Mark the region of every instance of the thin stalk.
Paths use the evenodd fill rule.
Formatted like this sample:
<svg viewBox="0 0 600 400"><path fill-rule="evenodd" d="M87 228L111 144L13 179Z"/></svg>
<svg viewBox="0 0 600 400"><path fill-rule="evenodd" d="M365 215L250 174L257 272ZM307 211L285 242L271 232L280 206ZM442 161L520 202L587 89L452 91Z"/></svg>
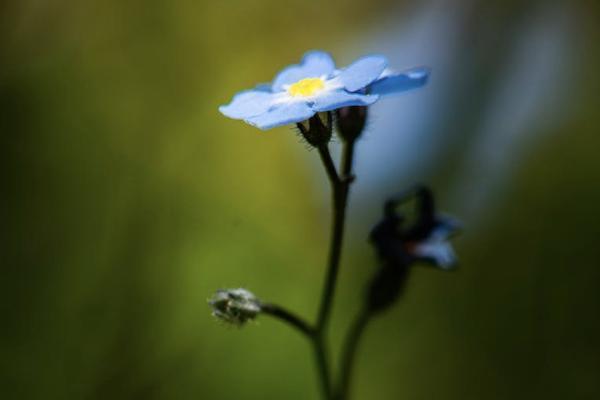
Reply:
<svg viewBox="0 0 600 400"><path fill-rule="evenodd" d="M367 310L363 310L358 316L350 329L346 338L342 354L340 378L339 384L335 398L337 400L347 400L350 386L354 363L359 344L359 343L372 315Z"/></svg>
<svg viewBox="0 0 600 400"><path fill-rule="evenodd" d="M322 161L331 184L334 191L335 191L337 186L340 184L340 179L337 172L336 168L330 153L327 145L324 144L317 147L319 154Z"/></svg>
<svg viewBox="0 0 600 400"><path fill-rule="evenodd" d="M282 307L271 303L264 303L260 305L262 313L269 315L286 323L299 331L309 339L314 350L316 364L324 399L330 399L332 391L331 384L331 380L324 341L317 334L315 328L298 316Z"/></svg>
<svg viewBox="0 0 600 400"><path fill-rule="evenodd" d="M298 330L312 340L314 336L314 328L311 326L301 318L289 311L280 306L274 304L268 303L261 304L261 309L262 313L269 315L278 319L290 325Z"/></svg>
<svg viewBox="0 0 600 400"><path fill-rule="evenodd" d="M352 140L345 143L343 150L342 159L342 180L344 180L351 182L353 178L352 173L352 168L353 164L354 154L355 141Z"/></svg>
<svg viewBox="0 0 600 400"><path fill-rule="evenodd" d="M331 383L326 346L326 330L331 312L341 256L346 211L352 165L354 143L346 142L344 146L342 161L342 176L338 175L327 145L320 145L318 149L332 188L332 226L327 273L322 293L315 329L314 343L315 353L325 399L330 399L332 395Z"/></svg>
<svg viewBox="0 0 600 400"><path fill-rule="evenodd" d="M321 336L315 333L312 338L313 348L314 348L315 360L317 367L323 398L327 400L332 398L332 387L331 380L330 371L325 344Z"/></svg>
<svg viewBox="0 0 600 400"><path fill-rule="evenodd" d="M349 188L351 181L352 166L354 142L346 142L344 146L342 162L342 176L340 177L337 173L333 174L335 167L330 167L334 164L329 162L331 159L328 148L324 146L319 147L319 151L329 177L332 188L333 208L333 216L327 274L322 294L318 317L316 327L317 333L322 336L326 329L331 311L341 256L346 211Z"/></svg>

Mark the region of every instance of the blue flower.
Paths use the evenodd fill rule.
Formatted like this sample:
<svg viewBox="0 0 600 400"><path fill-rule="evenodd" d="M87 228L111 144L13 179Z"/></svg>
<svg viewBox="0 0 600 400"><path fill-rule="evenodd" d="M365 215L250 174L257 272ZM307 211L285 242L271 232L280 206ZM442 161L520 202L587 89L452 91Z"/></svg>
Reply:
<svg viewBox="0 0 600 400"><path fill-rule="evenodd" d="M442 269L453 269L457 262L455 253L449 240L460 230L461 224L456 220L450 217L438 215L432 225L427 235L419 240L412 243L412 249L409 243L408 250L415 259L438 267Z"/></svg>
<svg viewBox="0 0 600 400"><path fill-rule="evenodd" d="M460 230L460 224L456 219L436 213L433 193L428 187L418 186L397 197L391 199L386 202L384 217L373 229L370 235L370 239L376 250L381 264L369 287L366 300L368 309L372 312L380 312L391 306L402 293L413 265L417 263L423 263L447 270L453 269L456 265L456 256L449 240ZM395 209L398 205L408 202L414 198L414 214L411 218ZM413 221L408 225L407 220Z"/></svg>
<svg viewBox="0 0 600 400"><path fill-rule="evenodd" d="M375 227L371 234L371 239L377 250L381 259L386 263L401 269L407 268L410 264L419 261L444 269L451 269L456 266L457 260L450 239L460 231L461 225L456 219L436 212L433 194L429 188L420 185L407 193L415 196L416 204L416 218L411 226L406 227L406 218L395 210L397 205L408 200L406 195L390 200L386 203L386 210L384 219Z"/></svg>
<svg viewBox="0 0 600 400"><path fill-rule="evenodd" d="M253 89L241 92L234 96L230 104L221 106L219 110L226 116L235 119L240 119L252 125L264 130L279 126L305 121L317 113L329 111L349 106L368 106L376 102L381 96L400 92L422 86L426 83L429 73L426 68L418 68L400 73L395 73L388 69L385 57L378 55L367 56L359 59L346 68L340 70L336 69L334 61L329 54L321 51L312 51L305 54L300 64L287 67L276 76L272 83L259 85Z"/></svg>

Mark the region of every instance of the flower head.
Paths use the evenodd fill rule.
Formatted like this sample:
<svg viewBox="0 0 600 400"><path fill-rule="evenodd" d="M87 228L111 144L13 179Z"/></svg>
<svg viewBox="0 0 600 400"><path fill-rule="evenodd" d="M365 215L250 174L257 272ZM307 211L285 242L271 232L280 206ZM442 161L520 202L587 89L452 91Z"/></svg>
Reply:
<svg viewBox="0 0 600 400"><path fill-rule="evenodd" d="M386 68L387 64L385 57L378 55L366 56L356 61L349 66L340 70L336 69L334 61L328 53L320 51L312 51L305 54L300 64L287 67L276 76L271 84L262 84L253 89L238 93L228 105L223 105L219 109L224 115L234 119L240 119L252 125L264 130L279 126L301 122L307 120L317 113L330 111L349 106L369 106L378 100L380 96L400 92L425 85L429 73L426 68L419 68L401 73L395 73Z"/></svg>
<svg viewBox="0 0 600 400"><path fill-rule="evenodd" d="M410 226L405 226L405 217L395 210L398 203L406 200L406 194L390 200L385 204L385 217L374 229L371 234L371 239L378 251L380 258L398 263L409 264L418 260L443 269L451 269L456 266L456 259L454 251L449 241L460 229L460 224L456 219L437 213L433 194L429 188L421 186L413 190L416 198L416 210L417 214L414 223Z"/></svg>
<svg viewBox="0 0 600 400"><path fill-rule="evenodd" d="M260 313L261 309L260 302L252 292L242 288L235 289L224 289L218 290L208 302L213 310L213 316L225 322L240 326L244 325L247 321L252 320Z"/></svg>
<svg viewBox="0 0 600 400"><path fill-rule="evenodd" d="M416 262L424 262L443 269L452 269L456 264L456 258L449 240L459 229L459 223L452 218L440 215L435 212L433 193L427 187L418 187L397 198L393 198L386 203L384 217L371 232L370 239L376 249L381 262L381 267L371 282L367 295L367 304L370 310L379 312L391 306L401 293L408 277L411 266ZM417 212L416 219L412 225L406 226L406 217L395 210L398 204L407 200L411 195L415 195Z"/></svg>

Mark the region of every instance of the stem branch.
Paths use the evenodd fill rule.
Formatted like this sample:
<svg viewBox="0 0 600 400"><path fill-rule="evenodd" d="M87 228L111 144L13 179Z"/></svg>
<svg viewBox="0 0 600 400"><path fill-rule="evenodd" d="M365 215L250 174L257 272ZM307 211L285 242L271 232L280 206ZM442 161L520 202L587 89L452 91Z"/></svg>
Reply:
<svg viewBox="0 0 600 400"><path fill-rule="evenodd" d="M315 359L317 366L323 394L323 398L327 400L331 398L332 394L331 382L331 378L329 366L325 344L322 337L315 333L316 334L312 337L312 341L315 354Z"/></svg>
<svg viewBox="0 0 600 400"><path fill-rule="evenodd" d="M261 306L261 311L264 313L281 320L289 324L311 339L313 338L314 334L314 328L302 319L291 312L287 310L280 306L274 304L268 303L262 303Z"/></svg>
<svg viewBox="0 0 600 400"><path fill-rule="evenodd" d="M344 143L342 162L342 176L338 175L327 145L318 146L319 153L330 181L332 192L332 203L333 207L332 218L332 226L327 273L322 293L313 340L315 351L316 361L318 366L325 398L330 399L332 395L330 373L327 359L326 338L326 330L331 312L341 256L346 211L349 189L352 179L351 180L354 141Z"/></svg>
<svg viewBox="0 0 600 400"><path fill-rule="evenodd" d="M335 398L337 400L347 400L354 363L360 340L372 315L367 310L363 310L358 316L354 322L347 335L342 353L340 379Z"/></svg>
<svg viewBox="0 0 600 400"><path fill-rule="evenodd" d="M290 325L302 333L309 339L314 350L315 357L324 398L329 400L332 392L331 385L331 380L326 353L325 344L321 336L318 335L314 327L293 313L276 304L268 303L263 303L260 310L265 314L269 315Z"/></svg>
<svg viewBox="0 0 600 400"><path fill-rule="evenodd" d="M330 246L328 261L328 270L322 294L316 328L318 334L323 336L330 316L341 256L346 211L349 188L351 181L354 141L344 143L342 162L342 176L340 177L335 171L328 148L324 146L319 147L319 151L329 177L332 188L333 208L333 217Z"/></svg>

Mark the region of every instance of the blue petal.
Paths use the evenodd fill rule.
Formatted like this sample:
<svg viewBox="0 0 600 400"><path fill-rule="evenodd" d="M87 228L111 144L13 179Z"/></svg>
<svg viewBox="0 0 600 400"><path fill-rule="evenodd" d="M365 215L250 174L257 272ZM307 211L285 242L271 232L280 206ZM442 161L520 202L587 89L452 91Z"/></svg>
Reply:
<svg viewBox="0 0 600 400"><path fill-rule="evenodd" d="M427 83L430 71L427 67L419 67L399 73L385 76L372 83L369 90L370 93L381 95L385 95L403 92L412 89L419 88Z"/></svg>
<svg viewBox="0 0 600 400"><path fill-rule="evenodd" d="M235 95L230 104L221 106L219 107L219 111L226 116L235 119L243 119L255 116L266 112L272 107L275 97L273 93L259 88L239 93Z"/></svg>
<svg viewBox="0 0 600 400"><path fill-rule="evenodd" d="M379 96L375 95L366 95L358 93L350 93L343 90L336 90L323 94L315 99L312 105L312 109L317 112L323 112L350 106L367 106L372 104L378 100Z"/></svg>
<svg viewBox="0 0 600 400"><path fill-rule="evenodd" d="M281 71L274 79L272 89L274 92L283 90L283 86L286 85L292 84L306 78L328 76L335 70L335 63L328 53L320 51L312 51L305 54L300 64L290 66Z"/></svg>
<svg viewBox="0 0 600 400"><path fill-rule="evenodd" d="M358 60L345 69L341 71L339 78L347 90L351 92L357 91L364 88L376 80L382 73L387 65L386 57L373 55L365 57Z"/></svg>
<svg viewBox="0 0 600 400"><path fill-rule="evenodd" d="M424 261L429 262L443 269L451 269L455 267L457 263L456 257L453 248L448 239L458 232L462 226L459 221L451 217L443 215L437 215L435 225L427 238L418 244L414 250L416 256Z"/></svg>
<svg viewBox="0 0 600 400"><path fill-rule="evenodd" d="M416 256L424 261L430 262L443 269L451 269L455 267L457 263L456 255L450 243L443 241L429 241L427 242L421 243L413 250Z"/></svg>
<svg viewBox="0 0 600 400"><path fill-rule="evenodd" d="M452 237L459 232L462 228L462 223L458 220L452 217L438 214L436 218L435 226L429 234L429 238L435 240L445 240Z"/></svg>
<svg viewBox="0 0 600 400"><path fill-rule="evenodd" d="M271 87L271 83L260 83L255 86L253 90L256 91L268 92L272 92Z"/></svg>
<svg viewBox="0 0 600 400"><path fill-rule="evenodd" d="M314 115L315 113L304 101L296 101L294 102L282 103L262 114L246 119L246 122L259 128L265 130L270 129L274 127L286 125L303 121L308 119Z"/></svg>

